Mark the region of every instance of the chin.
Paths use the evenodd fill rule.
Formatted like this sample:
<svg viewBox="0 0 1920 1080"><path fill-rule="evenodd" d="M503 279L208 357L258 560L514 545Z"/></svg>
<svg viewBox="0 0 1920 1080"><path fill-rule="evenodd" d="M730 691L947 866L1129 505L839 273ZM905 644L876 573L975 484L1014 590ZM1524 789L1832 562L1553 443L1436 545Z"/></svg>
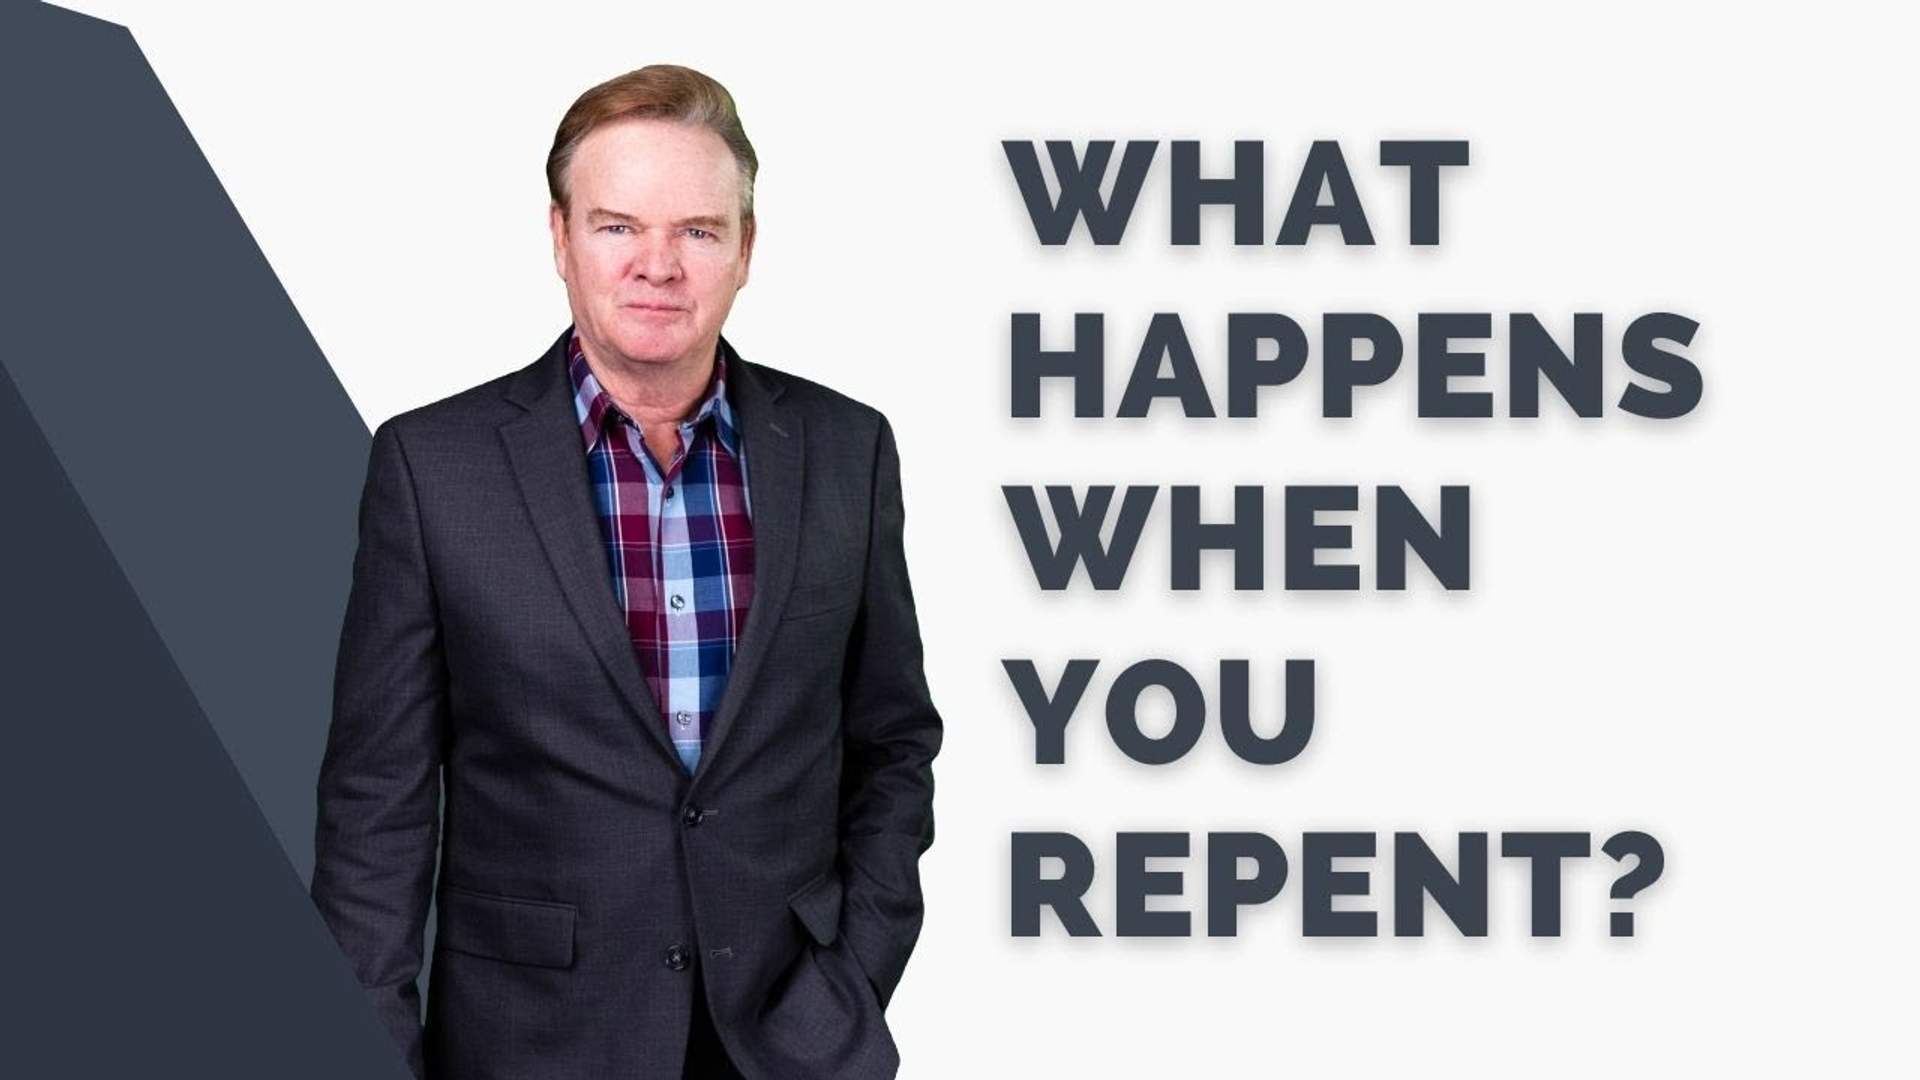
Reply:
<svg viewBox="0 0 1920 1080"><path fill-rule="evenodd" d="M627 330L615 336L614 344L623 355L636 362L651 363L665 363L680 358L691 346L691 341L686 335L675 333L652 333Z"/></svg>

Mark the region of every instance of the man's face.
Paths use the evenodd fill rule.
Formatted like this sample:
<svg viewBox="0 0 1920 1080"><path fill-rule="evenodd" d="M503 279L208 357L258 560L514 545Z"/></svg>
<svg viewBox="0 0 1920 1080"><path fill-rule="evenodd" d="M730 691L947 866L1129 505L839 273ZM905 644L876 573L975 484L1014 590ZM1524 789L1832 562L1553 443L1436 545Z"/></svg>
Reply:
<svg viewBox="0 0 1920 1080"><path fill-rule="evenodd" d="M556 267L566 286L575 324L592 358L614 363L663 364L682 361L701 366L710 358L736 293L747 280L754 233L740 219L741 171L721 137L706 129L665 121L635 119L602 125L581 141L568 167L570 210L564 217L556 205L550 212Z"/></svg>

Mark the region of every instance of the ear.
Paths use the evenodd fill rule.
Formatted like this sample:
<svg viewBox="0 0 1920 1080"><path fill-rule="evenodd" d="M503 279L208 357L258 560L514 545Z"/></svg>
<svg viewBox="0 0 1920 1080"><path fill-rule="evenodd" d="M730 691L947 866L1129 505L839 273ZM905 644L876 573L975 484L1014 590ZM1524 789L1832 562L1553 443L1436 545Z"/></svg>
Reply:
<svg viewBox="0 0 1920 1080"><path fill-rule="evenodd" d="M565 213L557 203L550 203L549 212L549 225L552 236L553 252L556 272L564 282L566 279L567 225Z"/></svg>
<svg viewBox="0 0 1920 1080"><path fill-rule="evenodd" d="M741 244L741 262L736 289L744 287L748 280L750 264L757 232L757 218L747 220L743 226Z"/></svg>

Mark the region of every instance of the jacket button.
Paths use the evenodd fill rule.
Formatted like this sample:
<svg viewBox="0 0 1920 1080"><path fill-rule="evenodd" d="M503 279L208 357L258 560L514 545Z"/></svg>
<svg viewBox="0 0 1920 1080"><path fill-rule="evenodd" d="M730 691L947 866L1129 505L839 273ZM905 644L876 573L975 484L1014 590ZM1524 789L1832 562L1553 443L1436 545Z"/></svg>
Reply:
<svg viewBox="0 0 1920 1080"><path fill-rule="evenodd" d="M674 971L685 971L690 964L690 951L684 946L680 944L674 944L667 949L665 955L665 966Z"/></svg>
<svg viewBox="0 0 1920 1080"><path fill-rule="evenodd" d="M684 826L691 827L696 826L702 822L703 814L697 807L689 806L684 809L681 820Z"/></svg>

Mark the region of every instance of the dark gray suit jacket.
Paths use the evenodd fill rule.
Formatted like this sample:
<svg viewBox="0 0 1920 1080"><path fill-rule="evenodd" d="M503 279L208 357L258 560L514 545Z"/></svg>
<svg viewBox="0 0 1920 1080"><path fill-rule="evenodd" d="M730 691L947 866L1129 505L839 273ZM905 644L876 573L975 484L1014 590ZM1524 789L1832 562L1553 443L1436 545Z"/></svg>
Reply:
<svg viewBox="0 0 1920 1080"><path fill-rule="evenodd" d="M932 762L942 734L928 694L903 548L899 466L890 426L877 411L804 379L729 358L729 393L744 431L756 552L754 593L729 682L692 777L681 766L638 665L612 586L564 361L565 335L524 369L381 424L373 437L319 800L312 897L418 1075L451 1078L674 1077L681 1071L697 964L725 1048L750 1078L892 1077L899 1058L882 1014L922 924L917 858L932 842ZM416 984L430 895L439 919L423 1030Z"/></svg>

